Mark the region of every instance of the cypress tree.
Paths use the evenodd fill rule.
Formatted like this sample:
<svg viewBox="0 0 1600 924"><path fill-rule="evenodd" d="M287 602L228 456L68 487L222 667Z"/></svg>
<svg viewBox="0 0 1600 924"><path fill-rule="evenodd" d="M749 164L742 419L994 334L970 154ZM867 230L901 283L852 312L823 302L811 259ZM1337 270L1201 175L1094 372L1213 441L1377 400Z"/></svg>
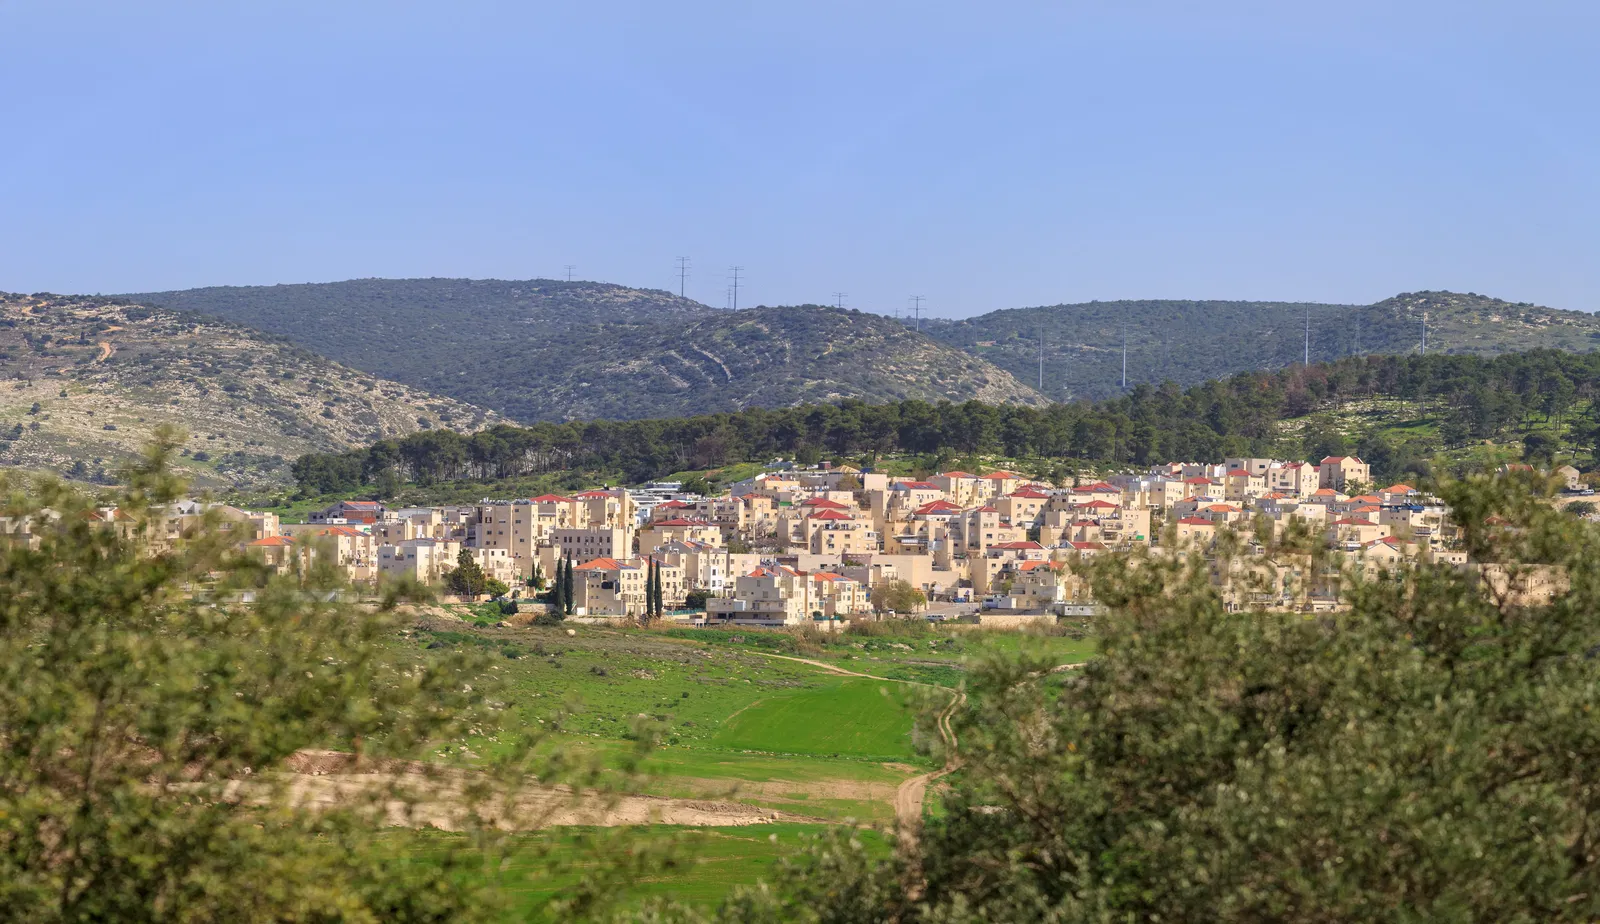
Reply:
<svg viewBox="0 0 1600 924"><path fill-rule="evenodd" d="M653 596L653 603L655 611L655 616L659 619L664 617L664 594L662 585L661 570L661 565L656 562L655 569L655 578Z"/></svg>
<svg viewBox="0 0 1600 924"><path fill-rule="evenodd" d="M653 600L655 576L655 565L653 559L647 559L647 569L644 596L645 594L643 621L647 624L654 615Z"/></svg>
<svg viewBox="0 0 1600 924"><path fill-rule="evenodd" d="M573 615L575 609L573 563L569 554L566 561L563 579L563 603L565 615Z"/></svg>
<svg viewBox="0 0 1600 924"><path fill-rule="evenodd" d="M558 615L565 613L565 558L558 556L552 584L551 601Z"/></svg>

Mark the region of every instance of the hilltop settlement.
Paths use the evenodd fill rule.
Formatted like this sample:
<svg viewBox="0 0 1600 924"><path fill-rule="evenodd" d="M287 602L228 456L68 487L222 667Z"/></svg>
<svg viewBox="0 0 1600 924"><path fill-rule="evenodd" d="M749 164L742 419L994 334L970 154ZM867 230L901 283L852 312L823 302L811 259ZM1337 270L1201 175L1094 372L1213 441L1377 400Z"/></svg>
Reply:
<svg viewBox="0 0 1600 924"><path fill-rule="evenodd" d="M932 618L969 618L994 627L1017 627L1091 615L1096 604L1084 564L1108 553L1141 550L1149 556L1202 556L1226 606L1317 612L1339 609L1341 580L1352 566L1370 576L1420 560L1469 569L1500 593L1543 602L1560 589L1552 572L1470 562L1443 502L1406 484L1372 487L1368 464L1354 456L1330 456L1315 462L1233 457L1220 464L1172 463L1064 488L1007 471L945 471L922 480L824 464L807 468L780 461L717 496L692 495L673 482L453 506L392 509L372 500L343 500L311 515L305 524L285 524L276 514L188 501L170 508L152 545L174 544L205 515L240 534L240 548L284 574L332 560L357 587L406 580L471 597L489 587L507 603L582 621L632 623L667 617L691 623L836 628L850 621L924 611ZM1585 490L1576 469L1564 466L1553 473L1573 492ZM97 514L110 528L133 520L120 510L105 507ZM474 571L477 585L462 591L457 569ZM1 524L15 536L26 524Z"/></svg>

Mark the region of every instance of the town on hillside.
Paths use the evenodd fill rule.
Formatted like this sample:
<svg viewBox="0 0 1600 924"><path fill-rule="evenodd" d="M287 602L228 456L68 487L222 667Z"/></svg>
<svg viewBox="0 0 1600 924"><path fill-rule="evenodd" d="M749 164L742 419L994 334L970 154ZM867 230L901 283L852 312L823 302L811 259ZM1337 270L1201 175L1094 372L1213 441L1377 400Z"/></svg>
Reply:
<svg viewBox="0 0 1600 924"><path fill-rule="evenodd" d="M781 460L716 496L693 495L674 482L463 505L391 509L376 500L343 500L310 515L304 524L284 524L276 514L188 500L168 508L151 542L157 548L175 543L207 513L238 534L241 549L282 574L305 568L320 557L331 557L357 587L408 579L450 593L454 571L475 565L486 587L505 586L500 599L536 615L547 610L581 621L629 623L664 617L690 624L839 627L854 620L921 614L1010 629L1092 615L1096 604L1082 563L1108 553L1145 549L1151 555L1202 555L1226 606L1321 612L1339 608L1341 579L1351 566L1370 576L1414 562L1436 562L1471 570L1503 592L1542 602L1558 591L1559 576L1536 568L1507 573L1494 564L1470 562L1443 502L1407 484L1373 487L1368 464L1353 456L1331 456L1314 462L1232 457L1221 464L1171 463L1063 488L1008 471L946 471L921 480L823 463L807 469ZM1292 527L1335 554L1316 562L1268 547L1272 537ZM1571 493L1587 492L1576 469L1564 465L1553 473ZM95 514L112 529L133 519L113 507Z"/></svg>

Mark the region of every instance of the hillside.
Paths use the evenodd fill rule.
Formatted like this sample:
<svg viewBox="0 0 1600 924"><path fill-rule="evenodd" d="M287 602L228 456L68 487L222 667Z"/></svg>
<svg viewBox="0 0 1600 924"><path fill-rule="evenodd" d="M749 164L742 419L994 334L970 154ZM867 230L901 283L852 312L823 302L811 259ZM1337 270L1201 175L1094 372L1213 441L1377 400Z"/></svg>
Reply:
<svg viewBox="0 0 1600 924"><path fill-rule="evenodd" d="M629 419L856 398L877 402L905 398L1037 402L1039 396L1005 372L879 316L816 306L723 311L659 291L588 282L415 279L256 287L228 287L126 296L135 300L218 316L282 336L340 362L529 421L601 417Z"/></svg>
<svg viewBox="0 0 1600 924"><path fill-rule="evenodd" d="M1112 396L1121 392L1123 329L1127 328L1127 384L1173 382L1186 385L1239 372L1282 368L1304 360L1306 316L1310 313L1312 362L1359 354L1416 352L1420 344L1422 312L1428 313L1428 353L1491 355L1548 347L1584 352L1600 347L1600 318L1590 314L1509 302L1473 294L1423 292L1403 294L1368 306L1281 302L1201 301L1113 301L1001 310L961 321L937 321L925 326L931 337L980 356L1032 385L1038 381L1040 337L1044 342L1044 392L1052 398Z"/></svg>
<svg viewBox="0 0 1600 924"><path fill-rule="evenodd" d="M1186 388L1141 385L1116 398L1045 405L930 404L922 401L751 409L724 416L498 427L465 437L439 429L344 452L304 456L293 464L300 497L311 498L339 492L391 498L410 486L482 496L522 478L524 487L552 477L641 483L671 474L727 468L779 457L810 463L825 457L873 468L892 455L909 462L910 473L927 473L954 465L970 470L984 458L1004 457L1006 467L1059 481L1087 468L1133 470L1177 460L1219 462L1230 456L1313 459L1355 453L1373 465L1373 477L1390 480L1478 472L1525 453L1530 460L1576 459L1587 469L1600 457L1600 408L1587 397L1600 392L1600 354L1540 350L1489 357L1465 355L1371 355L1213 380Z"/></svg>
<svg viewBox="0 0 1600 924"><path fill-rule="evenodd" d="M107 299L0 294L0 459L4 464L59 471L84 480L106 477L147 443L158 424L175 424L190 435L180 463L202 487L268 488L289 482L288 460L311 451L335 451L417 431L426 425L473 431L501 420L497 415L332 363L300 349L239 326Z"/></svg>

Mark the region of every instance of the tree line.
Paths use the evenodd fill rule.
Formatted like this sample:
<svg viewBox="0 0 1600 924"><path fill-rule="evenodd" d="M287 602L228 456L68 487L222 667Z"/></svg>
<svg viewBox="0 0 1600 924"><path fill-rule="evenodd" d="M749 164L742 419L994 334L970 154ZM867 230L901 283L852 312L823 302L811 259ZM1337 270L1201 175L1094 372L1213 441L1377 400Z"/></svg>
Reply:
<svg viewBox="0 0 1600 924"><path fill-rule="evenodd" d="M1374 435L1352 441L1332 427L1307 426L1301 436L1285 436L1278 423L1358 400L1382 396L1415 403L1417 415L1435 418L1444 446L1498 436L1538 418L1559 424L1600 389L1600 355L1540 350L1488 358L1463 355L1362 356L1268 372L1247 373L1182 389L1175 384L1139 385L1117 398L1034 407L906 400L878 405L857 401L636 421L597 420L496 427L471 435L433 429L343 452L307 454L292 465L302 493L366 492L381 496L408 484L515 478L572 470L611 471L638 482L675 472L785 456L802 460L907 453L952 459L981 454L1141 465L1176 460L1217 462L1228 456L1284 455L1311 458L1354 451L1373 463L1376 478L1427 473L1427 459ZM1600 429L1588 418L1569 421L1572 439L1592 450Z"/></svg>

